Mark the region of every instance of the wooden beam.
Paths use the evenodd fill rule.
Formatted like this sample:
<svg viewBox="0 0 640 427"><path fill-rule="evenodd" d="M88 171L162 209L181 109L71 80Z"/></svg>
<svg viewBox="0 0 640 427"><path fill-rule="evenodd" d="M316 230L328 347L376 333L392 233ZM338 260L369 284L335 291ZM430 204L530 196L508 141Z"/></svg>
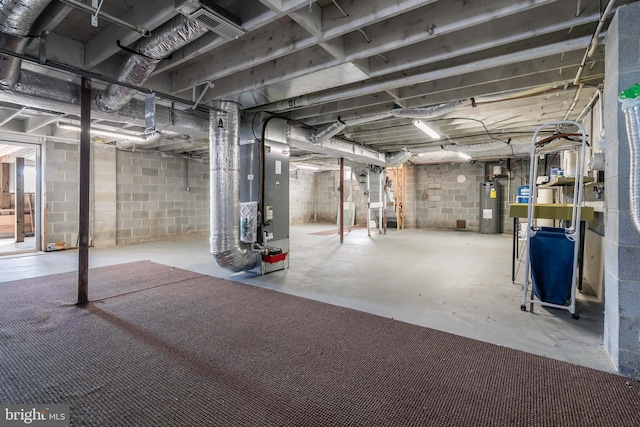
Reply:
<svg viewBox="0 0 640 427"><path fill-rule="evenodd" d="M10 209L11 202L10 191L10 163L0 163L0 209Z"/></svg>
<svg viewBox="0 0 640 427"><path fill-rule="evenodd" d="M17 243L24 242L24 216L25 212L24 193L24 158L16 158L15 167L15 224L14 241Z"/></svg>

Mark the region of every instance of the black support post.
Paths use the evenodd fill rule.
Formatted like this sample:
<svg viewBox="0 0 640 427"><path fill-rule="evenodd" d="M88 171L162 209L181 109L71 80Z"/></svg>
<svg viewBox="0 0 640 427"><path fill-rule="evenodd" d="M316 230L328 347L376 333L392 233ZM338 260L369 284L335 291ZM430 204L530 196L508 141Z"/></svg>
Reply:
<svg viewBox="0 0 640 427"><path fill-rule="evenodd" d="M91 81L86 78L82 78L81 87L81 120L80 153L79 208L79 223L78 250L79 254L78 263L78 299L77 304L82 305L89 302L88 293L89 230L90 218L90 145L91 101Z"/></svg>
<svg viewBox="0 0 640 427"><path fill-rule="evenodd" d="M340 158L339 161L340 176L339 181L340 190L339 193L339 227L340 243L343 243L344 239L344 158Z"/></svg>

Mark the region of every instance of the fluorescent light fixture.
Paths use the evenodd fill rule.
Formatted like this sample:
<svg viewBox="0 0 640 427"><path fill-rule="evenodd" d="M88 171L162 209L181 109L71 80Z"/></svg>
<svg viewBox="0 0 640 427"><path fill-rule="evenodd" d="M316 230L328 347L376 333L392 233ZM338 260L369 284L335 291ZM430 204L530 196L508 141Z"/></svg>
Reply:
<svg viewBox="0 0 640 427"><path fill-rule="evenodd" d="M466 160L471 160L472 158L471 156L467 154L462 152L458 152L458 156L463 159Z"/></svg>
<svg viewBox="0 0 640 427"><path fill-rule="evenodd" d="M94 135L105 136L109 136L117 138L125 139L131 141L139 142L146 141L144 137L136 135L120 132L111 131L103 129L90 127L90 133ZM79 132L81 131L81 127L79 126L67 123L58 123L57 125L59 128Z"/></svg>
<svg viewBox="0 0 640 427"><path fill-rule="evenodd" d="M419 120L414 120L412 123L422 131L434 139L440 139L441 135L433 129L423 122Z"/></svg>
<svg viewBox="0 0 640 427"><path fill-rule="evenodd" d="M311 170L315 171L320 169L318 168L320 167L315 166L299 164L297 164L294 166L300 169Z"/></svg>

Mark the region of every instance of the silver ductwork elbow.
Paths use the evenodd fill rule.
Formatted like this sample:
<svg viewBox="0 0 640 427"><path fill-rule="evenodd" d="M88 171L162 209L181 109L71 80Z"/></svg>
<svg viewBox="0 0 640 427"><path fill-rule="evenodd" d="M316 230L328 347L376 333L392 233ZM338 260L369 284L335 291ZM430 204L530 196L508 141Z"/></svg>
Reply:
<svg viewBox="0 0 640 427"><path fill-rule="evenodd" d="M137 86L141 86L150 76L161 60L173 52L187 45L207 32L206 28L182 15L178 15L154 31L151 37L140 39L133 48L139 54L132 54L121 67L118 77L118 81ZM110 84L96 101L98 108L104 111L117 111L129 102L136 93L135 89L115 84Z"/></svg>
<svg viewBox="0 0 640 427"><path fill-rule="evenodd" d="M413 153L405 149L398 152L388 154L386 160L387 164L391 166L398 166L402 164L406 161L413 156Z"/></svg>
<svg viewBox="0 0 640 427"><path fill-rule="evenodd" d="M6 50L22 54L24 52L29 39L26 38L30 31L33 24L51 0L0 0L0 47ZM8 56L0 55L0 59L2 62L0 69L0 87L11 88L19 81L20 74L21 60L17 58Z"/></svg>
<svg viewBox="0 0 640 427"><path fill-rule="evenodd" d="M218 101L218 111L211 110L210 117L210 250L219 266L235 272L247 271L261 266L260 253L241 248L240 237L240 153L239 142L240 108L237 103L230 101Z"/></svg>

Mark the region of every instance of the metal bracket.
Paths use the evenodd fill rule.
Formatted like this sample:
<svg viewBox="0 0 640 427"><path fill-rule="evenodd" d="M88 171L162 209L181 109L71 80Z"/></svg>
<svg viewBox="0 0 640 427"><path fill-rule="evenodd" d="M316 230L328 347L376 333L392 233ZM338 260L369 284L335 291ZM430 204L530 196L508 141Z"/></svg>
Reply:
<svg viewBox="0 0 640 427"><path fill-rule="evenodd" d="M39 62L41 65L45 65L47 61L46 48L46 41L47 33L48 32L44 31L40 34L39 39Z"/></svg>
<svg viewBox="0 0 640 427"><path fill-rule="evenodd" d="M103 4L104 0L92 0L92 7L95 8L95 12L91 17L91 25L94 27L98 27L98 18L100 11L101 8Z"/></svg>
<svg viewBox="0 0 640 427"><path fill-rule="evenodd" d="M201 93L200 94L196 100L196 87L193 87L192 92L192 99L194 100L194 104L192 105L191 109L195 109L198 105L208 90L214 86L215 85L211 82L207 82L204 86Z"/></svg>

